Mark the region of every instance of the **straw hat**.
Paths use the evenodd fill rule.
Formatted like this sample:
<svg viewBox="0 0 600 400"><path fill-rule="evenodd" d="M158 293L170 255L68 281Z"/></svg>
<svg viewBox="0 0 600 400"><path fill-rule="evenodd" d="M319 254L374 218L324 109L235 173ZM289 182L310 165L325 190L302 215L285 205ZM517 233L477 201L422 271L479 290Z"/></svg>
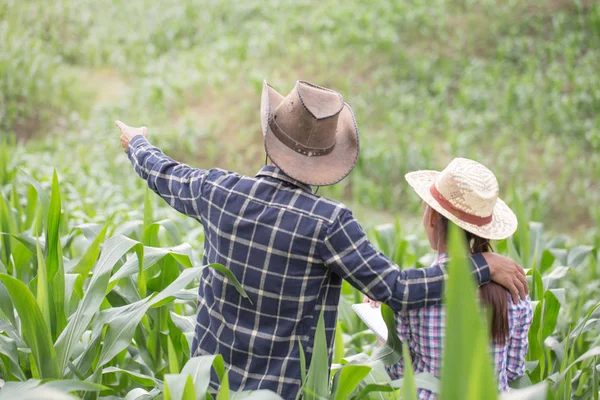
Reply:
<svg viewBox="0 0 600 400"><path fill-rule="evenodd" d="M354 167L358 159L359 149L359 137L357 125L351 107L344 102L342 96L336 92L304 81L298 81L290 93L284 97L264 81L261 103L261 119L265 148L270 159L287 175L305 184L321 186L330 185L338 182L348 175Z"/></svg>
<svg viewBox="0 0 600 400"><path fill-rule="evenodd" d="M511 236L517 229L517 218L511 209L498 197L499 189L497 180L493 172L478 162L462 158L455 158L442 172L425 170L408 173L405 177L408 182L417 193L428 205L463 229L481 237L493 240L504 239Z"/></svg>

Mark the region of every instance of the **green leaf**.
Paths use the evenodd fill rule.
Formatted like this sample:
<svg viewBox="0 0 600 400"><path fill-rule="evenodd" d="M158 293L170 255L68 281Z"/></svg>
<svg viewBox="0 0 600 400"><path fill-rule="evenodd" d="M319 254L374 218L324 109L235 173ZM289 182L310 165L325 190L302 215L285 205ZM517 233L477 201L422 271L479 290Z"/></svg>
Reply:
<svg viewBox="0 0 600 400"><path fill-rule="evenodd" d="M548 385L546 382L542 382L535 385L526 388L518 389L513 389L508 393L503 393L500 400L544 400L548 399Z"/></svg>
<svg viewBox="0 0 600 400"><path fill-rule="evenodd" d="M358 386L361 381L367 376L371 369L371 367L364 365L357 365L347 364L340 369L336 390L334 394L334 400L343 400L348 399L350 395Z"/></svg>
<svg viewBox="0 0 600 400"><path fill-rule="evenodd" d="M169 370L170 373L178 373L180 369L179 366L178 356L170 336L167 336L167 351ZM132 336L133 338L133 333Z"/></svg>
<svg viewBox="0 0 600 400"><path fill-rule="evenodd" d="M531 380L527 374L524 374L524 375L514 380L509 382L509 385L511 389L520 389L529 387L533 385Z"/></svg>
<svg viewBox="0 0 600 400"><path fill-rule="evenodd" d="M476 286L466 258L466 244L464 240L464 236L459 228L451 223L449 239L450 261L448 267L449 277L445 290L444 302L446 306L446 326L442 372L441 399L479 399L482 392L496 398L496 383L491 372L485 370L486 365L491 369L492 362L488 353L489 339L485 326L485 320L481 314L476 301Z"/></svg>
<svg viewBox="0 0 600 400"><path fill-rule="evenodd" d="M40 381L34 379L24 382L6 382L6 383L0 392L0 400L24 400L41 399L64 400L75 400L75 397L68 395L65 391L56 389L55 387L46 387L46 385L40 385Z"/></svg>
<svg viewBox="0 0 600 400"><path fill-rule="evenodd" d="M196 399L194 391L193 382L191 376L184 374L167 374L165 377L164 394L165 400L194 400Z"/></svg>
<svg viewBox="0 0 600 400"><path fill-rule="evenodd" d="M14 308L8 292L5 286L0 282L0 309L2 313L6 318L13 326L17 326L15 317L14 312ZM0 320L0 323L2 323L2 320Z"/></svg>
<svg viewBox="0 0 600 400"><path fill-rule="evenodd" d="M110 388L100 384L78 380L52 380L50 381L43 381L42 385L46 388L53 388L59 390L63 392L73 392L77 391L96 392L101 391L110 390Z"/></svg>
<svg viewBox="0 0 600 400"><path fill-rule="evenodd" d="M20 168L19 170L23 175L28 182L34 187L41 204L42 215L43 221L48 221L48 211L50 207L50 199L47 193L43 188L41 184L26 172Z"/></svg>
<svg viewBox="0 0 600 400"><path fill-rule="evenodd" d="M538 269L533 269L532 272L532 287L531 296L530 296L532 300L541 300L544 294L544 288L542 278L540 273Z"/></svg>
<svg viewBox="0 0 600 400"><path fill-rule="evenodd" d="M323 312L320 312L319 318L316 329L311 362L306 381L306 383L303 388L303 399L307 400L320 399L326 399L329 395L329 365L328 350L325 331Z"/></svg>
<svg viewBox="0 0 600 400"><path fill-rule="evenodd" d="M38 266L37 285L37 303L47 326L51 327L49 294L50 286L48 278L46 265L39 242L40 241L36 241Z"/></svg>
<svg viewBox="0 0 600 400"><path fill-rule="evenodd" d="M489 342L486 329L478 329L474 344L474 357L471 363L471 373L468 382L467 389L469 394L467 398L472 400L483 399L494 399L498 397L495 374L492 361L489 352Z"/></svg>
<svg viewBox="0 0 600 400"><path fill-rule="evenodd" d="M82 354L77 357L74 361L76 368L84 374L88 376L100 369L92 370L92 366L97 360L102 347L102 338L100 334L96 336L92 336L90 341L86 342L86 346ZM69 365L70 361L66 364Z"/></svg>
<svg viewBox="0 0 600 400"><path fill-rule="evenodd" d="M229 400L230 398L230 389L229 385L228 374L224 374L223 378L221 380L219 390L218 389L216 400Z"/></svg>
<svg viewBox="0 0 600 400"><path fill-rule="evenodd" d="M387 327L388 335L386 343L382 346L373 351L371 358L373 360L380 360L386 365L393 365L399 361L402 357L402 342L398 336L396 330L395 315L392 309L385 304L381 304L381 309L382 315Z"/></svg>
<svg viewBox="0 0 600 400"><path fill-rule="evenodd" d="M102 370L102 375L117 374L124 374L131 378L135 382L141 385L148 387L158 386L158 381L154 377L116 367L107 367Z"/></svg>
<svg viewBox="0 0 600 400"><path fill-rule="evenodd" d="M303 387L306 383L306 374L307 376L306 370L306 368L307 370L305 353L300 339L298 339L299 351L300 364L301 380ZM301 392L297 395L301 396Z"/></svg>
<svg viewBox="0 0 600 400"><path fill-rule="evenodd" d="M0 353L6 356L10 362L11 370L11 376L4 376L4 379L16 378L23 381L26 380L25 376L23 372L19 363L19 355L16 341L0 333Z"/></svg>
<svg viewBox="0 0 600 400"><path fill-rule="evenodd" d="M594 246L584 245L580 245L575 247L569 251L568 256L567 266L572 267L577 267L582 264L586 257L594 250Z"/></svg>
<svg viewBox="0 0 600 400"><path fill-rule="evenodd" d="M6 274L0 274L0 280L3 282L9 293L14 306L19 316L21 323L21 329L23 336L25 342L31 350L32 354L41 377L44 379L51 378L58 378L60 375L55 352L52 341L49 328L46 323L33 295L24 283Z"/></svg>
<svg viewBox="0 0 600 400"><path fill-rule="evenodd" d="M558 316L560 309L560 303L552 291L545 291L543 306L544 310L543 314L541 339L544 340L553 333L556 327Z"/></svg>
<svg viewBox="0 0 600 400"><path fill-rule="evenodd" d="M145 230L149 228L154 220L153 212L154 208L154 197L152 191L146 186L144 196L144 228ZM150 245L154 245L151 243L147 243L145 240L144 243Z"/></svg>
<svg viewBox="0 0 600 400"><path fill-rule="evenodd" d="M585 352L585 353L580 356L565 369L560 375L557 380L557 384L563 379L567 373L574 365L587 359L594 358L600 356L600 346L596 346L591 348Z"/></svg>
<svg viewBox="0 0 600 400"><path fill-rule="evenodd" d="M383 393L387 393L394 392L398 389L403 387L404 380L402 379L403 378L386 383L368 383L366 379L363 383L367 383L360 392L357 396L352 397L352 399L367 399L369 394L378 392ZM428 373L420 373L414 376L414 383L417 389L425 389L435 393L439 393L440 387L440 382L436 377ZM383 365L378 361L374 369L383 369ZM374 382L381 382L381 379L375 379ZM398 398L398 394L393 397L388 397L394 399ZM380 396L376 398L388 398L387 397ZM387 375L384 369L383 374Z"/></svg>
<svg viewBox="0 0 600 400"><path fill-rule="evenodd" d="M248 295L238 280L232 272L224 266L220 264L214 263L206 266L207 268L211 268L217 270L227 278L234 286L238 292L241 296L249 301L253 306L253 303Z"/></svg>
<svg viewBox="0 0 600 400"><path fill-rule="evenodd" d="M542 253L542 257L540 263L539 269L542 274L544 274L547 270L551 268L556 258L552 252L547 249L544 249Z"/></svg>
<svg viewBox="0 0 600 400"><path fill-rule="evenodd" d="M144 251L143 268L139 269L139 260L136 258L131 258L111 277L110 282L115 282L120 279L136 274L153 266L166 256L169 256L173 258L179 263L185 267L188 268L192 267L191 256L191 248L188 243L169 249L145 246Z"/></svg>
<svg viewBox="0 0 600 400"><path fill-rule="evenodd" d="M80 339L88 327L94 315L98 312L106 294L111 270L118 260L125 254L133 248L137 246L142 247L139 243L124 237L121 236L108 239L105 244L95 271L85 292L84 297L76 311L71 317L66 327L57 340L56 345L56 349L59 359L59 366L61 371L65 369L74 349L75 345Z"/></svg>
<svg viewBox="0 0 600 400"><path fill-rule="evenodd" d="M195 329L196 317L194 316L183 316L178 314L171 311L170 314L173 324L183 333L193 333Z"/></svg>
<svg viewBox="0 0 600 400"><path fill-rule="evenodd" d="M139 388L135 388L128 392L124 399L125 400L152 400L154 397L147 391L143 389Z"/></svg>
<svg viewBox="0 0 600 400"><path fill-rule="evenodd" d="M46 228L45 253L49 280L51 283L59 269L58 246L60 246L59 234L61 215L61 202L56 171L54 171L50 204Z"/></svg>
<svg viewBox="0 0 600 400"><path fill-rule="evenodd" d="M199 275L201 271L204 267L195 267L183 270L178 277L168 286L164 290L160 292L148 301L148 306L152 308L163 306L165 301L171 301L174 295L185 288L188 285Z"/></svg>
<svg viewBox="0 0 600 400"><path fill-rule="evenodd" d="M340 322L338 319L337 323L335 335L333 363L340 363L344 356L344 343L342 331L342 327Z"/></svg>
<svg viewBox="0 0 600 400"><path fill-rule="evenodd" d="M532 302L532 307L534 311L533 316L532 323L528 335L528 341L529 345L528 358L530 360L538 360L542 363L544 359L543 348L538 336L542 327L541 325L543 310L543 306L542 302Z"/></svg>
<svg viewBox="0 0 600 400"><path fill-rule="evenodd" d="M142 301L122 307L125 311L112 318L108 323L100 357L96 368L102 367L128 346L131 342L138 324L139 324L149 308L147 301ZM115 309L111 309L113 312Z"/></svg>
<svg viewBox="0 0 600 400"><path fill-rule="evenodd" d="M85 279L87 279L88 275L97 261L100 251L101 246L105 239L108 227L107 223L102 229L96 236L84 254L77 263L74 267L72 271L67 271L75 274L79 274Z"/></svg>
<svg viewBox="0 0 600 400"><path fill-rule="evenodd" d="M183 368L180 374L186 374L191 375L194 386L197 399L205 399L207 395L209 384L211 377L211 370L214 366L220 380L224 376L223 366L224 361L221 355L212 355L210 356L202 356L190 358Z"/></svg>
<svg viewBox="0 0 600 400"><path fill-rule="evenodd" d="M1 192L0 193L0 232L6 233L0 237L0 249L2 250L0 259L5 265L9 265L9 259L11 252L11 239L9 234L13 233L8 225L9 216L10 212L9 208Z"/></svg>
<svg viewBox="0 0 600 400"><path fill-rule="evenodd" d="M406 344L403 344L403 360L404 372L402 390L402 400L417 400L417 391L414 380L414 375L411 356L410 357L410 352Z"/></svg>
<svg viewBox="0 0 600 400"><path fill-rule="evenodd" d="M59 234L62 210L57 176L56 171L54 171L52 183L52 188L51 195L47 217L46 231L45 250L47 277L52 296L48 299L51 312L51 329L53 337L57 337L66 325L66 317L64 303L64 273L62 261L62 251Z"/></svg>

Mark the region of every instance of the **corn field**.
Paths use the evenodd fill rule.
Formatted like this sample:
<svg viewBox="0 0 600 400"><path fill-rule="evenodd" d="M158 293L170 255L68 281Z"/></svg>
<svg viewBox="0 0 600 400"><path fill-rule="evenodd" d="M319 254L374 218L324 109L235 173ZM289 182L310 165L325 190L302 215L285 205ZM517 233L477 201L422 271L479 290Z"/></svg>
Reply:
<svg viewBox="0 0 600 400"><path fill-rule="evenodd" d="M493 0L327 1L99 0L3 0L0 6L0 399L279 399L276 394L264 391L234 393L229 389L227 369L221 356L189 358L195 323L198 278L202 268L213 268L234 283L241 296L247 295L233 274L221 265L202 265L204 233L200 224L175 212L143 186L120 148L114 119L149 127L152 142L172 157L198 167L222 167L253 175L264 162L258 109L262 78L285 91L299 78L337 89L355 110L361 135L361 158L350 178L318 193L346 202L365 226L373 243L402 268L428 267L434 257L419 223L419 204L402 179L405 171L438 168L457 155L474 158L497 172L503 196L519 218L519 229L512 238L494 244L495 250L516 260L526 269L534 311L525 376L511 383L512 393L499 395L487 349L489 340L467 266L459 261L463 246L458 235L452 236L450 274L445 293L447 336L441 379L407 370L403 379L391 381L383 366L410 356L395 334L392 310L381 307L390 335L383 347L350 307L362 301L362 294L345 282L340 300L333 364L329 369L324 329L318 329L311 364L302 369L303 399L415 399L417 387L436 391L441 399L598 399L600 395L600 217L598 177L600 173L600 3L593 1L497 1ZM211 372L219 376L219 389L209 387Z"/></svg>
<svg viewBox="0 0 600 400"><path fill-rule="evenodd" d="M70 185L60 184L55 173L40 182L9 161L8 153L20 150L3 146L1 213L1 328L0 367L4 384L0 397L13 399L28 395L40 396L47 391L76 393L83 398L162 398L166 399L219 398L246 398L229 392L226 371L220 356L189 358L195 320L196 280L201 268L215 268L236 283L236 278L221 265L199 265L202 231L189 232L185 242L174 219L157 219L153 198L147 190L139 207L144 213L133 211L122 221L109 220L102 224L77 222L81 210L68 207L64 199ZM598 320L600 316L598 250L591 246L568 246L568 237L544 235L542 224L529 221L520 213L520 228L515 238L497 243L498 251L511 256L527 267L535 310L534 321L529 336L527 375L512 384L537 392L537 398L594 398L598 393ZM366 328L349 306L362 300L362 295L349 285L343 287L333 368L329 372L324 329L317 333L313 362L305 371L305 398L397 398L399 390L408 399L417 387L434 388L447 398L494 398L497 394L487 348L487 336L475 302L475 290L466 265L456 262L447 287L448 326L447 337L455 340L445 357L443 379L407 373L403 381L390 381L383 366L402 358L402 344L392 333L386 347L377 347L374 334ZM372 240L399 265L405 268L428 265L431 260L423 241L403 233L399 222L372 229ZM218 393L209 393L210 368L214 368L222 382ZM392 310L383 308L391 332L395 332ZM278 398L274 393L246 393L250 398ZM238 291L245 297L244 289L237 284ZM463 249L459 243L451 249Z"/></svg>

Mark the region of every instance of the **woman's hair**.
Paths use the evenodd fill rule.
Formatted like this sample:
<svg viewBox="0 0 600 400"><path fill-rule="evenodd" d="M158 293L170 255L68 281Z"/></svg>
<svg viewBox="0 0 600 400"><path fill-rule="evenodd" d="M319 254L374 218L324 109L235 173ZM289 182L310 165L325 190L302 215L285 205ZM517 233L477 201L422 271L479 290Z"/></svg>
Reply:
<svg viewBox="0 0 600 400"><path fill-rule="evenodd" d="M490 327L491 336L494 341L503 345L506 341L509 335L508 312L508 299L506 289L500 285L494 282L490 282L479 287L480 297L485 307L491 312ZM492 251L490 241L467 231L461 229L464 233L471 254ZM447 240L449 220L445 217L430 207L430 212L436 212L439 216L434 227L434 239L439 250L441 244L445 244Z"/></svg>

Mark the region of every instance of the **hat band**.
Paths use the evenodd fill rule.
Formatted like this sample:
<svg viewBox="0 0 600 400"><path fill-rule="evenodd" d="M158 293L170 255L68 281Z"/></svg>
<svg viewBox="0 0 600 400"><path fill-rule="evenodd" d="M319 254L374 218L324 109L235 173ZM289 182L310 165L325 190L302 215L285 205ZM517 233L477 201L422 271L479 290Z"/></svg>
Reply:
<svg viewBox="0 0 600 400"><path fill-rule="evenodd" d="M327 148L317 148L305 146L286 134L279 126L276 121L275 118L271 118L269 122L269 127L275 136L287 147L301 154L309 157L318 156L323 156L328 154L332 152L335 146L335 143Z"/></svg>
<svg viewBox="0 0 600 400"><path fill-rule="evenodd" d="M430 192L433 197L439 203L442 208L451 213L462 221L478 226L483 226L488 224L492 222L493 216L491 215L487 217L481 217L476 215L470 214L455 207L438 191L433 183L430 188Z"/></svg>

